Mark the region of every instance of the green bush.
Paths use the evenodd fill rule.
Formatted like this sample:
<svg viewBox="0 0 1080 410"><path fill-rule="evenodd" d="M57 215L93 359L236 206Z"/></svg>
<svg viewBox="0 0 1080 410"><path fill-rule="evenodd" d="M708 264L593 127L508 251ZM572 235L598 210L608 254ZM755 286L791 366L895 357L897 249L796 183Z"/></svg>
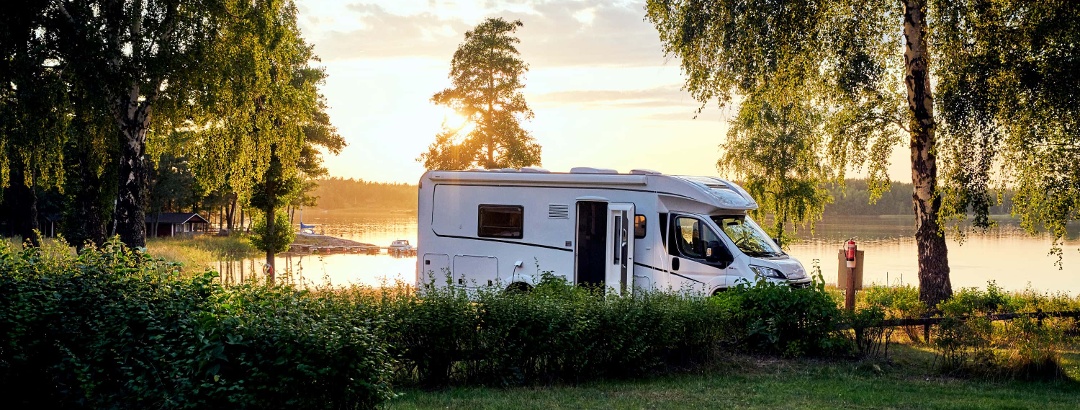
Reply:
<svg viewBox="0 0 1080 410"><path fill-rule="evenodd" d="M530 292L504 292L499 286L468 290L431 283L416 289L400 283L375 289L361 287L304 289L256 284L225 287L214 280L215 273L181 273L178 267L111 242L101 249L88 248L77 256L64 246L20 249L8 243L0 244L0 391L15 407L216 408L245 407L333 408L368 408L390 397L392 382L437 387L455 383L498 385L571 382L650 375L712 362L725 352L744 351L792 356L849 353L852 345L835 331L843 317L819 281L809 290L763 283L735 288L716 297L636 290L633 295L616 295L603 289L577 287L549 273Z"/></svg>
<svg viewBox="0 0 1080 410"><path fill-rule="evenodd" d="M919 318L925 317L928 311L924 303L919 300L919 293L916 287L909 285L902 286L874 286L865 289L858 294L859 299L856 305L858 310L879 310L883 319ZM909 341L922 341L922 326L911 325L902 327ZM891 334L891 329L884 329L880 336L886 337ZM887 351L887 341L885 347Z"/></svg>
<svg viewBox="0 0 1080 410"><path fill-rule="evenodd" d="M643 292L633 296L605 295L604 290L576 287L555 276L548 275L530 292L503 292L497 286L468 292L453 287L426 285L419 290L416 298L400 298L387 305L388 316L392 318L387 333L394 351L406 367L399 375L415 375L421 386L440 386L452 381L496 385L511 385L565 381L574 382L606 377L629 377L709 359L715 352L722 321L732 316L719 300L702 297L692 298L663 293Z"/></svg>
<svg viewBox="0 0 1080 410"><path fill-rule="evenodd" d="M1029 290L1019 294L1007 294L991 280L985 291L974 288L964 288L950 299L938 305L943 318L937 330L933 344L937 349L941 360L941 371L949 373L965 373L1014 379L1052 379L1064 375L1060 367L1060 352L1067 330L1075 328L1076 319L1030 317L1022 316L1007 321L993 322L990 315L999 314L1041 312L1043 307L1051 307L1055 310L1076 306L1068 297L1039 295Z"/></svg>
<svg viewBox="0 0 1080 410"><path fill-rule="evenodd" d="M389 358L376 332L380 324L345 301L282 287L256 286L224 288L214 282L215 272L182 276L175 265L155 260L112 241L100 249L87 248L76 257L39 248L20 250L0 242L0 392L11 407L176 408L270 407L283 405L294 408L368 408L389 397Z"/></svg>
<svg viewBox="0 0 1080 410"><path fill-rule="evenodd" d="M812 287L801 289L775 284L762 280L752 286L742 285L717 296L723 298L733 298L738 309L734 320L742 333L739 337L740 346L750 351L778 354L786 356L821 355L847 351L850 347L836 330L842 322L842 314L832 296L825 291L823 282L816 279Z"/></svg>
<svg viewBox="0 0 1080 410"><path fill-rule="evenodd" d="M892 327L880 326L885 319L885 310L879 306L871 306L859 309L852 312L845 312L844 319L852 329L851 333L856 352L863 357L885 357L888 353L888 346L893 329Z"/></svg>

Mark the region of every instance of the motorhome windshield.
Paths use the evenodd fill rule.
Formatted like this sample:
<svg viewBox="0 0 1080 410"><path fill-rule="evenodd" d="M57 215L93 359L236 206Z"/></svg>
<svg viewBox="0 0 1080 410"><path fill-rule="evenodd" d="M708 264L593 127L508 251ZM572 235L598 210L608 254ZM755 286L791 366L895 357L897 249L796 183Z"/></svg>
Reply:
<svg viewBox="0 0 1080 410"><path fill-rule="evenodd" d="M783 251L756 225L750 217L743 215L715 215L710 217L744 254L754 257L771 257L784 255Z"/></svg>

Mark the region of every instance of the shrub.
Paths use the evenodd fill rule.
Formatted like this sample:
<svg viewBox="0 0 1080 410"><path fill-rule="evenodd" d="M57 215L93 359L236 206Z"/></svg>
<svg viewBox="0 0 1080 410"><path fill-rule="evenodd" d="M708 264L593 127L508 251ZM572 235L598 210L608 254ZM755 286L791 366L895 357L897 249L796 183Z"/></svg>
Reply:
<svg viewBox="0 0 1080 410"><path fill-rule="evenodd" d="M415 376L422 385L432 387L445 385L450 381L453 364L462 360L473 351L476 341L477 325L477 310L468 293L463 289L450 285L452 279L447 275L445 284L438 286L433 281L423 285L414 292L409 291L387 294L382 300L382 315L388 320L383 335L393 356L401 360L403 366L398 372L398 377L409 381Z"/></svg>
<svg viewBox="0 0 1080 410"><path fill-rule="evenodd" d="M845 341L835 330L841 322L841 313L835 300L825 290L819 276L810 288L798 289L772 283L762 280L753 285L741 285L717 296L723 298L734 298L734 304L739 307L734 320L740 328L739 345L750 351L779 354L790 357L795 356L830 354L845 349Z"/></svg>
<svg viewBox="0 0 1080 410"><path fill-rule="evenodd" d="M100 249L88 247L76 257L37 248L18 249L0 242L0 393L14 407L169 408L208 408L285 405L296 408L371 407L391 394L387 380L390 363L381 340L375 337L378 321L360 314L346 301L281 287L253 286L226 289L214 282L215 272L181 276L176 265L155 260L112 241Z"/></svg>
<svg viewBox="0 0 1080 410"><path fill-rule="evenodd" d="M885 311L879 306L870 306L845 314L845 320L850 326L852 330L852 340L858 354L864 357L883 357L888 355L888 345L893 328L881 326L885 316Z"/></svg>
<svg viewBox="0 0 1080 410"><path fill-rule="evenodd" d="M933 344L938 350L943 372L976 374L993 377L1029 379L1050 379L1062 376L1059 352L1066 330L1075 327L1075 319L1046 319L1023 316L996 324L990 320L990 315L1004 313L1014 313L1022 309L1032 312L1040 312L1040 306L1070 306L1066 298L1037 295L1030 290L1018 295L1005 294L994 282L990 282L986 291L973 288L965 288L938 306L943 316Z"/></svg>
<svg viewBox="0 0 1080 410"><path fill-rule="evenodd" d="M857 309L879 309L884 319L916 318L925 317L927 310L925 304L919 300L918 288L908 285L903 286L876 286L865 289L859 294L861 298L857 304ZM921 326L903 326L904 332L910 341L919 341L923 338L920 334Z"/></svg>

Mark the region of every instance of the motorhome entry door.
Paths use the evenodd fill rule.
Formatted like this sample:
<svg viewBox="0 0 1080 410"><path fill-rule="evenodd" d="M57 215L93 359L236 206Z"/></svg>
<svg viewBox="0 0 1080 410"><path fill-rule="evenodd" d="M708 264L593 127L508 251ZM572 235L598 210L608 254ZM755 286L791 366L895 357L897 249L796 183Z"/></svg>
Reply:
<svg viewBox="0 0 1080 410"><path fill-rule="evenodd" d="M632 286L634 245L632 223L635 206L631 203L613 203L598 201L578 201L577 206L577 226L575 256L575 283L580 285L599 286L611 288L620 293L629 291Z"/></svg>
<svg viewBox="0 0 1080 410"><path fill-rule="evenodd" d="M608 201L578 201L577 206L577 212L575 250L575 275L574 282L579 285L592 286L605 286L605 281L608 262L606 254L606 250L610 249L610 239L611 235L608 223Z"/></svg>
<svg viewBox="0 0 1080 410"><path fill-rule="evenodd" d="M625 294L632 289L634 244L633 231L631 224L634 216L634 203L609 203L607 217L606 253L605 286L609 288L613 288L621 294Z"/></svg>

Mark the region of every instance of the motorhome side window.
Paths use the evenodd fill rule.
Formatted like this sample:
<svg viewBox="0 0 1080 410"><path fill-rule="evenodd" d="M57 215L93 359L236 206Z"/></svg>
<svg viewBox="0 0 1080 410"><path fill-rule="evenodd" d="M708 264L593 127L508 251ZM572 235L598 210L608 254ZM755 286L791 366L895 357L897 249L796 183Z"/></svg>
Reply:
<svg viewBox="0 0 1080 410"><path fill-rule="evenodd" d="M674 243L672 254L678 253L685 257L699 259L704 259L706 255L706 248L708 243L714 241L720 241L715 233L710 229L700 220L696 218L679 216L674 219L672 227L673 231L671 235Z"/></svg>
<svg viewBox="0 0 1080 410"><path fill-rule="evenodd" d="M523 206L481 204L478 208L478 237L502 238L519 239L523 238Z"/></svg>

